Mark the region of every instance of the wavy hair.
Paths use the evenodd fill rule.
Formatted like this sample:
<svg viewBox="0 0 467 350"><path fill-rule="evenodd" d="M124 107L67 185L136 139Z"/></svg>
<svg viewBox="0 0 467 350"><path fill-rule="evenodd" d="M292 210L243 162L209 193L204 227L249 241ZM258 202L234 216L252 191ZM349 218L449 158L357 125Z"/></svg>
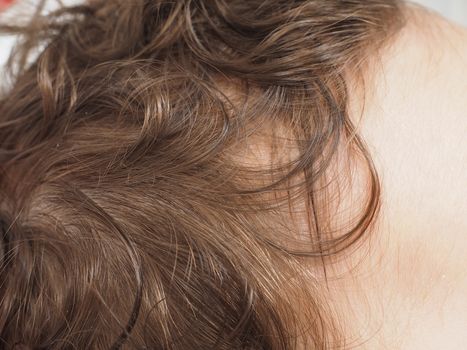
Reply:
<svg viewBox="0 0 467 350"><path fill-rule="evenodd" d="M370 157L348 114L349 76L360 76L369 54L377 50L401 24L401 6L397 0L176 0L94 0L75 6L63 6L44 15L40 6L31 20L1 21L0 32L20 34L8 66L11 82L0 94L0 218L3 239L0 275L0 348L53 349L336 349L345 347L345 336L327 300L325 283L317 277L331 258L345 253L368 235L377 216L380 193L378 178ZM343 195L351 189L355 165L364 176L363 192L344 209Z"/></svg>

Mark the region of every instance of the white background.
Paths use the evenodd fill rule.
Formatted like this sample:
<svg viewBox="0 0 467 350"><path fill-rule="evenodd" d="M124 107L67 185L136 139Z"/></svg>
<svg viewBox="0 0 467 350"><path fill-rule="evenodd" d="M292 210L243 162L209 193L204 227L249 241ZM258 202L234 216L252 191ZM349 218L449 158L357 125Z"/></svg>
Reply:
<svg viewBox="0 0 467 350"><path fill-rule="evenodd" d="M414 0L412 1L434 9L450 19L467 26L467 0Z"/></svg>

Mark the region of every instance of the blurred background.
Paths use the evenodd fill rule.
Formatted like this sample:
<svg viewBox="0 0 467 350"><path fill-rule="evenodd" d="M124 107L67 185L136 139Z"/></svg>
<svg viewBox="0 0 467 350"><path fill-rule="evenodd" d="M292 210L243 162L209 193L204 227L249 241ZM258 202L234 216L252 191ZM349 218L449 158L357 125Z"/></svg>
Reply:
<svg viewBox="0 0 467 350"><path fill-rule="evenodd" d="M444 16L465 26L467 26L467 0L413 0L413 2L421 4L425 6L433 9L439 12L444 15Z"/></svg>
<svg viewBox="0 0 467 350"><path fill-rule="evenodd" d="M414 2L423 5L441 13L441 14L450 19L467 27L467 0L411 0ZM14 40L14 38L5 36L0 36L0 85L3 79L1 66L5 63ZM16 7L15 3L19 4L22 2L33 3L38 0L0 0L0 18L1 16L1 12L10 7L10 11ZM80 0L61 0L65 3L76 3ZM51 0L48 2L53 5L57 1ZM363 1L367 0L360 0Z"/></svg>

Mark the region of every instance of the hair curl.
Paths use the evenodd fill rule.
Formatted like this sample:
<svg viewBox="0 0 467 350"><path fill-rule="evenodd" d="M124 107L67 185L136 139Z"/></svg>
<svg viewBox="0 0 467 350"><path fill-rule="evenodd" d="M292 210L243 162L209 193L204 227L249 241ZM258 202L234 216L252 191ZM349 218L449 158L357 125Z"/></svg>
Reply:
<svg viewBox="0 0 467 350"><path fill-rule="evenodd" d="M8 63L13 83L0 94L0 215L3 239L0 278L0 348L9 349L19 345L32 349L116 349L121 347L140 349L325 349L343 347L346 340L326 303L326 291L306 266L341 253L365 236L376 216L379 204L379 183L370 158L348 115L346 78L361 71L369 49L376 50L400 23L400 3L396 0L245 0L131 0L94 0L78 6L62 7L43 16L40 11L27 23L1 22L0 31L22 35ZM367 175L365 191L353 218L338 223L340 174L334 165L342 147L349 159L355 159Z"/></svg>

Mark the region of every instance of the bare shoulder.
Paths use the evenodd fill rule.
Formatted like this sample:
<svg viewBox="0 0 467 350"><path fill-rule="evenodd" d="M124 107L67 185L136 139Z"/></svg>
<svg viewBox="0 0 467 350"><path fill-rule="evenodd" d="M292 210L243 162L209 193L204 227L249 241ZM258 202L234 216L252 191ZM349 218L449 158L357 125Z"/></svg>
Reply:
<svg viewBox="0 0 467 350"><path fill-rule="evenodd" d="M435 15L419 11L413 11L406 27L383 55L380 62L375 68L373 80L360 124L360 129L371 150L381 174L384 188L386 214L399 229L408 231L412 240L418 233L426 238L427 233L431 233L431 239L447 248L454 239L461 239L466 248L467 220L465 214L467 210L467 168L467 30L456 26Z"/></svg>
<svg viewBox="0 0 467 350"><path fill-rule="evenodd" d="M398 337L404 341L393 348L404 349L433 348L456 349L465 347L467 318L461 311L467 309L467 255L467 150L467 30L423 9L409 8L407 12L407 24L374 62L366 78L364 110L360 109L359 101L351 101L360 132L368 145L381 178L383 193L382 210L377 234L382 242L373 262L374 281L377 286L371 294L366 294L371 305L391 305L391 310L384 310L381 314L382 336L386 345Z"/></svg>

